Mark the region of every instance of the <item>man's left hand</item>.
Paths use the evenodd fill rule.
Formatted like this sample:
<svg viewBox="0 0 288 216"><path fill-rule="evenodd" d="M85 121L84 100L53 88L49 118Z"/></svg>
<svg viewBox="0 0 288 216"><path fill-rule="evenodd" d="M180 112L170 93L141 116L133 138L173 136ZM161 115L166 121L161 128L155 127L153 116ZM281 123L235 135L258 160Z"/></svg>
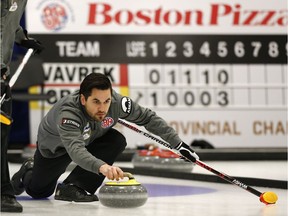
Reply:
<svg viewBox="0 0 288 216"><path fill-rule="evenodd" d="M185 159L191 160L190 161L195 163L199 158L199 157L186 143L182 142L181 142L174 148L179 151L179 152L183 157Z"/></svg>
<svg viewBox="0 0 288 216"><path fill-rule="evenodd" d="M24 47L30 49L28 48L32 48L34 51L34 53L39 54L44 50L44 47L38 40L31 38L24 40L21 41L20 45Z"/></svg>

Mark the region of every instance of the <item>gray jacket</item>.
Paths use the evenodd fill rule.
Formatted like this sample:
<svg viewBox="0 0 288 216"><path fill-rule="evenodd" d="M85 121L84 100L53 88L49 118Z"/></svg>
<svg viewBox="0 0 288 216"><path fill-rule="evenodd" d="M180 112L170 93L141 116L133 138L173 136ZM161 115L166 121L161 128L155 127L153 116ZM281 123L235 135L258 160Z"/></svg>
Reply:
<svg viewBox="0 0 288 216"><path fill-rule="evenodd" d="M40 124L38 132L38 147L41 153L45 157L52 158L60 156L68 153L72 160L81 167L96 174L102 164L106 163L101 160L96 158L86 150L86 146L90 144L95 139L102 136L110 129L115 126L119 118L132 122L140 126L144 126L149 132L159 136L173 147L182 141L181 140L173 128L167 125L167 123L154 112L147 108L145 108L134 102L130 98L122 96L114 91L113 91L111 104L106 117L102 122L97 122L91 119L86 112L80 102L79 95L79 89L72 94L61 98L49 111Z"/></svg>
<svg viewBox="0 0 288 216"><path fill-rule="evenodd" d="M14 42L19 43L26 38L25 34L22 28L19 24L27 3L27 0L1 0L1 15L0 34L1 32L0 39L0 48L1 50L0 55L1 67L9 67L12 56L13 50ZM9 69L6 73L8 75L9 73Z"/></svg>

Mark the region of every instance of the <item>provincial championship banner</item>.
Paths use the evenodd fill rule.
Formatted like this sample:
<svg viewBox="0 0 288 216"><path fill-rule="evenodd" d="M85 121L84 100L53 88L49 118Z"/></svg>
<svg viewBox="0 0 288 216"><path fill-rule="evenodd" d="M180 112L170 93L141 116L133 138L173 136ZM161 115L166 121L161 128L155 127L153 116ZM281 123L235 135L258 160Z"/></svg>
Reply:
<svg viewBox="0 0 288 216"><path fill-rule="evenodd" d="M98 1L86 0L41 0L28 2L26 14L27 27L29 34L41 41L47 49L41 54L45 76L45 92L54 96L45 102L45 113L60 98L79 88L79 84L88 73L98 72L106 74L111 80L116 91L155 111L171 125L185 142L190 143L195 139L205 139L217 148L235 147L239 148L287 147L287 58L288 48L287 37L288 15L287 3L282 0L226 1L210 0L206 1L186 0L161 0L151 1L137 0ZM36 142L37 127L41 119L41 102L31 102L31 142ZM120 125L118 129L126 135L129 146L152 142ZM40 88L36 87L30 90L38 93Z"/></svg>

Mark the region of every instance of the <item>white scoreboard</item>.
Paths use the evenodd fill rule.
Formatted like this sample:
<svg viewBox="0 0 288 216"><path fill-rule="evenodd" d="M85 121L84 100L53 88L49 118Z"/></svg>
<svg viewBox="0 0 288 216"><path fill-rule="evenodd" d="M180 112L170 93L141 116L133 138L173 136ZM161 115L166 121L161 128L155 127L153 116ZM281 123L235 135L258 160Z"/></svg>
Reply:
<svg viewBox="0 0 288 216"><path fill-rule="evenodd" d="M43 66L46 78L44 91L54 96L45 102L46 112L61 97L75 90L86 75L93 72L101 72L108 76L119 93L130 96L133 100L156 111L161 116L178 132L185 142L190 143L195 139L205 139L218 148L231 147L260 147L287 147L287 57L288 49L287 36L288 12L285 1L231 1L224 3L215 0L205 1L185 0L155 1L151 2L126 0L101 2L85 0L81 1L66 1L44 0L28 2L27 24L29 32L45 45L46 49L41 55L44 61ZM32 141L36 141L37 127L41 117L36 118L40 111L40 102L32 102L31 107L32 117L31 121ZM130 146L151 141L119 125L120 130L126 135ZM37 87L30 90L38 92Z"/></svg>

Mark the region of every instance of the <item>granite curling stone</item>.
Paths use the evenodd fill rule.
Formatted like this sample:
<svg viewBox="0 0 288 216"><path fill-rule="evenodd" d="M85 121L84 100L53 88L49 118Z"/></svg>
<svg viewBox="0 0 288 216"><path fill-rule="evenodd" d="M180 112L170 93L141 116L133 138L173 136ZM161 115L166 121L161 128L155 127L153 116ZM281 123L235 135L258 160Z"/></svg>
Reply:
<svg viewBox="0 0 288 216"><path fill-rule="evenodd" d="M129 180L127 181L109 182L105 183L105 185L100 188L98 196L99 198L100 203L105 206L115 208L134 208L139 207L145 204L148 198L148 194L146 188L138 182L135 179L131 173L124 173L124 177L128 177Z"/></svg>
<svg viewBox="0 0 288 216"><path fill-rule="evenodd" d="M159 158L158 154L159 154L157 150L152 150L154 151L148 150L139 150L133 155L132 160L133 167L138 168L152 168L154 164L155 160Z"/></svg>
<svg viewBox="0 0 288 216"><path fill-rule="evenodd" d="M154 163L153 168L156 169L162 169L174 171L185 172L192 172L195 165L194 163L188 162L183 159L181 159L179 155L174 153L174 152L167 150L163 150L157 159L154 160Z"/></svg>
<svg viewBox="0 0 288 216"><path fill-rule="evenodd" d="M160 148L153 144L146 144L143 146L138 146L137 149L136 153L133 155L132 159L131 163L132 162L134 168L149 168L147 169L153 168L156 159L157 160L159 158L159 154L160 154L162 150Z"/></svg>

